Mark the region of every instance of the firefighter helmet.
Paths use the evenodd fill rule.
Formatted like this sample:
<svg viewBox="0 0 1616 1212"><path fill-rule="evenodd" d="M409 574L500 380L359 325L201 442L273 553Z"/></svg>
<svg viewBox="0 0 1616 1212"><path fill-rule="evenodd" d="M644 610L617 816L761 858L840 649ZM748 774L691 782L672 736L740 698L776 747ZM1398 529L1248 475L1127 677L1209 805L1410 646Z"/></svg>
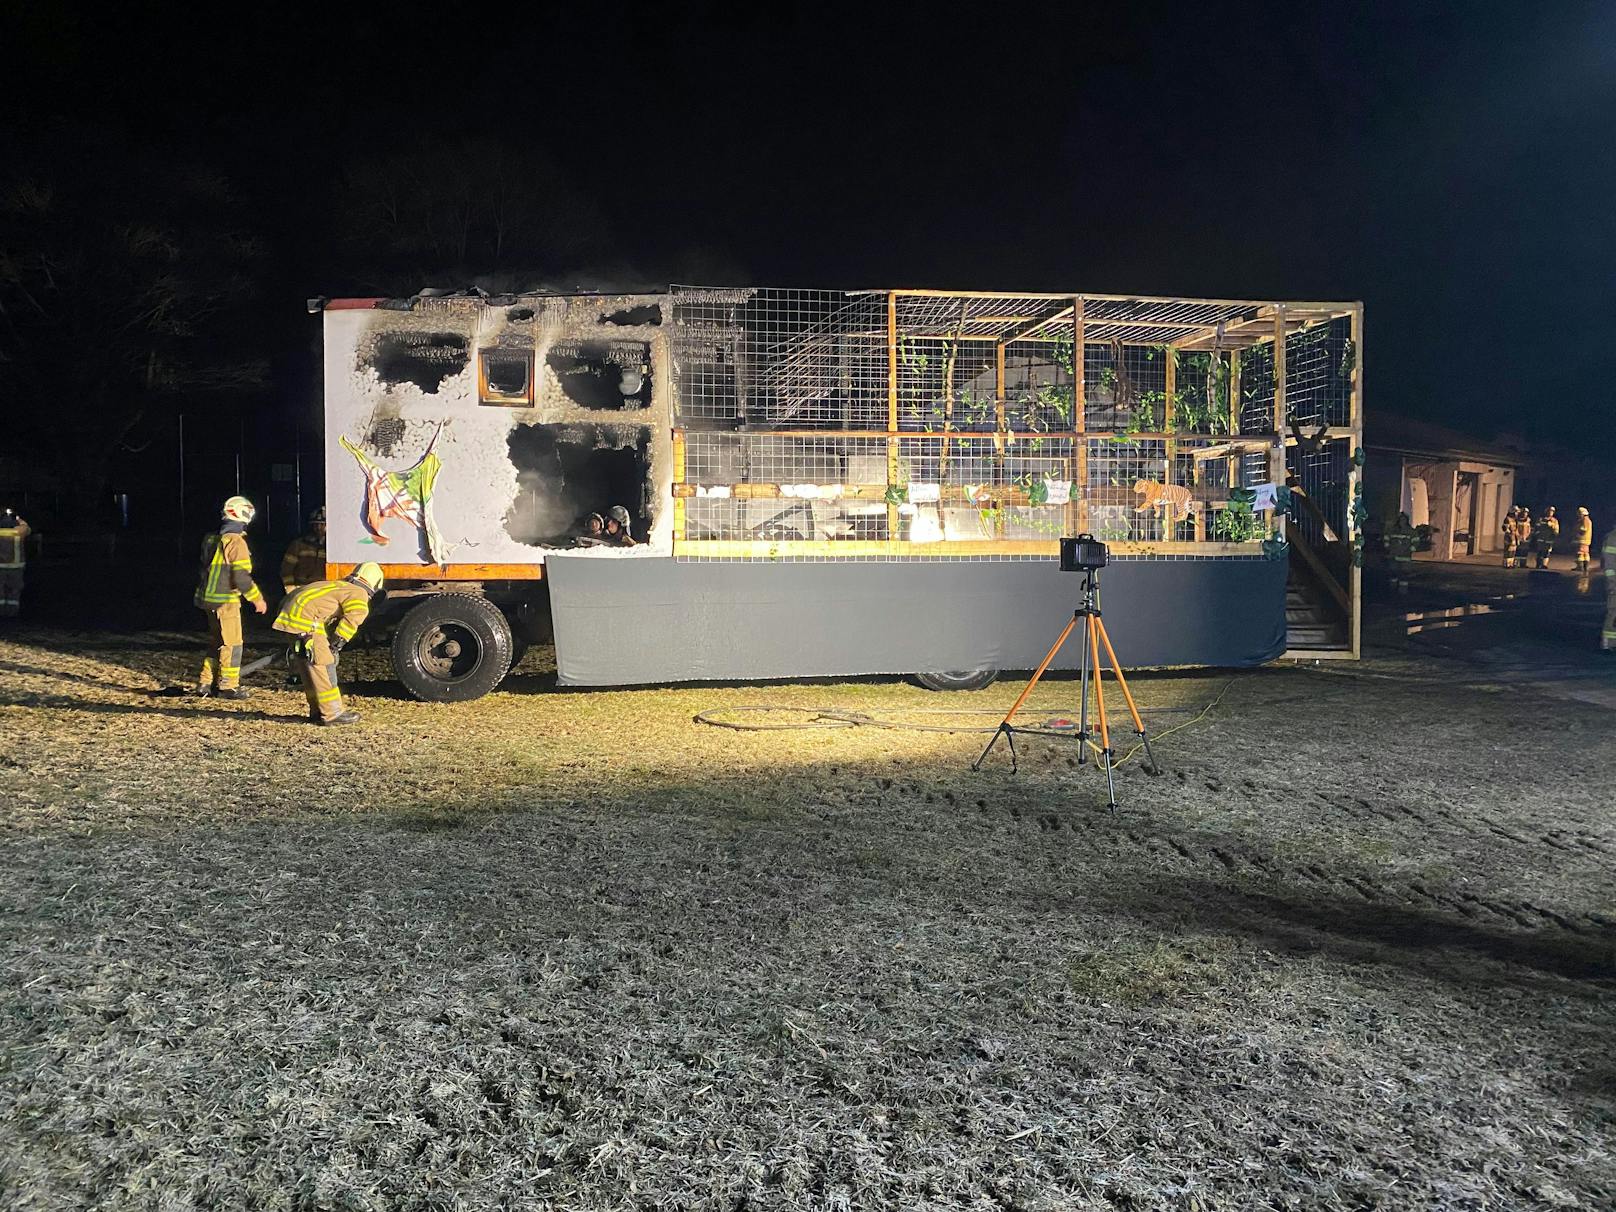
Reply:
<svg viewBox="0 0 1616 1212"><path fill-rule="evenodd" d="M223 504L222 513L224 520L245 523L250 523L256 515L256 510L251 501L240 495L231 497Z"/></svg>
<svg viewBox="0 0 1616 1212"><path fill-rule="evenodd" d="M326 510L323 505L312 512L309 516L309 523L312 525L324 525L326 522Z"/></svg>
<svg viewBox="0 0 1616 1212"><path fill-rule="evenodd" d="M620 505L613 505L608 512L608 518L618 523L622 530L626 533L630 530L631 524L630 516L626 508Z"/></svg>
<svg viewBox="0 0 1616 1212"><path fill-rule="evenodd" d="M362 585L373 594L380 590L384 582L384 575L380 566L373 562L366 562L359 565L348 578L352 582Z"/></svg>

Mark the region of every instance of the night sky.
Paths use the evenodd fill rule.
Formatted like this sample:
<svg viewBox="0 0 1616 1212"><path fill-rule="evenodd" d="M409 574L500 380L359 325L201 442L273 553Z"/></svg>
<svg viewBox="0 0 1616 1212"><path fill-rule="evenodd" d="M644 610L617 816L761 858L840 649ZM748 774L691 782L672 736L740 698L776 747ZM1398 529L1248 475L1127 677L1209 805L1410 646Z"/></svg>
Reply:
<svg viewBox="0 0 1616 1212"><path fill-rule="evenodd" d="M299 20L277 5L169 14L135 5L99 13L69 5L10 6L4 38L15 132L38 134L67 117L215 164L230 180L272 252L261 269L264 357L297 377L311 333L304 297L375 292L342 233L340 179L364 157L409 154L426 139L472 137L539 158L580 239L543 245L542 263L494 266L549 285L680 281L845 287L930 286L1366 301L1368 406L1471 427L1612 437L1610 306L1616 271L1616 10L1589 4L1381 5L1260 4L1176 6L1111 3L1073 17L1035 6L665 6L655 21L597 14L601 6L438 6L431 16L377 5Z"/></svg>

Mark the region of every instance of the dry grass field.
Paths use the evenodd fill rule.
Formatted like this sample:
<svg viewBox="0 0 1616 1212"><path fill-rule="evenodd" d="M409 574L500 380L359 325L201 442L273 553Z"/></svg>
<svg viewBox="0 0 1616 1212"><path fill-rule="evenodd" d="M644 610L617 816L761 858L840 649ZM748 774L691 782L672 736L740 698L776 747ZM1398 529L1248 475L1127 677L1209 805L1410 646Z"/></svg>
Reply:
<svg viewBox="0 0 1616 1212"><path fill-rule="evenodd" d="M1432 660L1370 661L1351 669L1138 678L1156 730L1164 776L1125 765L1115 817L1067 742L1029 742L1020 771L970 772L980 735L868 728L736 732L693 723L699 710L745 704L840 705L890 721L944 722L921 710L1002 707L1013 686L943 699L898 682L557 692L537 653L501 694L458 708L399 699L374 652L346 660L364 726L327 732L298 722L303 702L273 675L242 705L153 696L191 673L197 646L187 636L37 633L0 641L0 1198L8 1209L1348 1209L1606 1208L1615 1205L1616 714L1491 683ZM1070 683L1048 683L1031 718L1069 711Z"/></svg>

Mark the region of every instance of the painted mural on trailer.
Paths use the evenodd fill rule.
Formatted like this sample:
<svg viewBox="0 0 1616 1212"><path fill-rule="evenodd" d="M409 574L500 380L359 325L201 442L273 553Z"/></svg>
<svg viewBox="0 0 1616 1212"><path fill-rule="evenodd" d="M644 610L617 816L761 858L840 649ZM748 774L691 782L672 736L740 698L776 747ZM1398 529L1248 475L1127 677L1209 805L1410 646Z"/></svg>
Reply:
<svg viewBox="0 0 1616 1212"><path fill-rule="evenodd" d="M326 308L328 553L332 562L420 563L424 573L447 564L539 564L556 549L622 557L671 553L671 417L668 343L663 331L664 296L532 297L503 301L461 296L384 301ZM637 545L631 548L590 546L585 538L588 517L618 504L629 512Z"/></svg>

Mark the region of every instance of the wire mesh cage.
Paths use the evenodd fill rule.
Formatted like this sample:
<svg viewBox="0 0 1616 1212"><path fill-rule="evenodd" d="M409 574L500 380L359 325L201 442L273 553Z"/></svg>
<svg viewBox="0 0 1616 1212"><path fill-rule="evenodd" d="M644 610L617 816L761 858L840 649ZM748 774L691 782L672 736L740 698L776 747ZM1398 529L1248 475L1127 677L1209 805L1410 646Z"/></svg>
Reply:
<svg viewBox="0 0 1616 1212"><path fill-rule="evenodd" d="M1298 519L1294 502L1273 490L1289 481L1331 507L1336 524L1304 526L1344 534L1358 412L1354 306L901 290L869 291L674 288L672 293L678 553L688 558L1051 558L1060 537L1087 531L1110 542L1120 557L1258 556ZM1317 442L1339 446L1322 472Z"/></svg>

